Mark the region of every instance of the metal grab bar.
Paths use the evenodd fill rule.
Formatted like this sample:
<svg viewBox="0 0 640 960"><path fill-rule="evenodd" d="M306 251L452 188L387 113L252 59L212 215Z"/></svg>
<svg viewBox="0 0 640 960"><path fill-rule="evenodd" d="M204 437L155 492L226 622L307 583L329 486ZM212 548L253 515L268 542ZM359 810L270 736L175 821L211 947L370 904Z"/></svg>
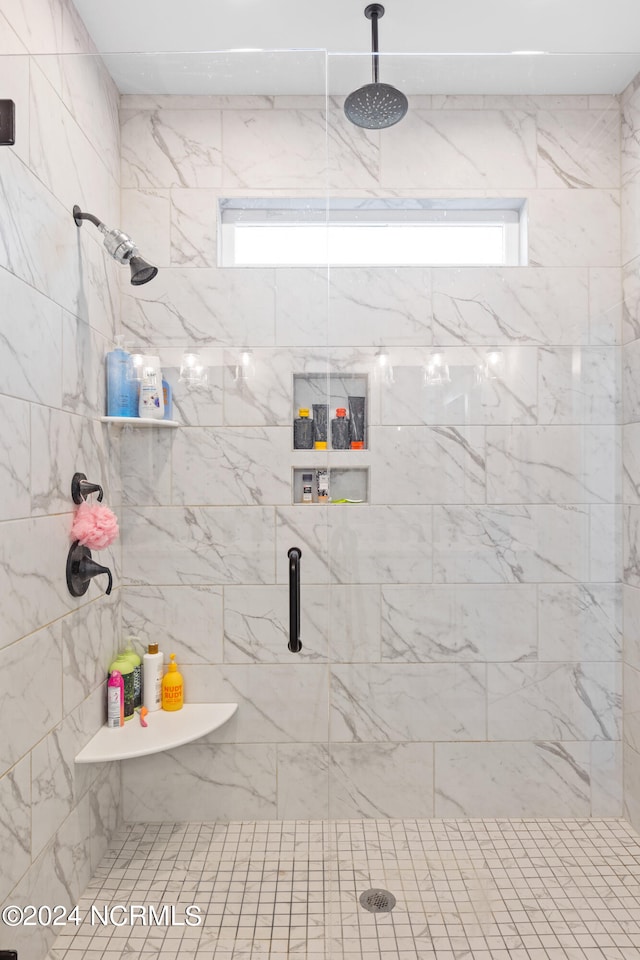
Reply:
<svg viewBox="0 0 640 960"><path fill-rule="evenodd" d="M289 563L289 598L290 620L290 636L288 645L288 649L294 653L300 652L302 645L300 639L300 575L299 566L301 554L301 549L294 547L289 549L288 553Z"/></svg>

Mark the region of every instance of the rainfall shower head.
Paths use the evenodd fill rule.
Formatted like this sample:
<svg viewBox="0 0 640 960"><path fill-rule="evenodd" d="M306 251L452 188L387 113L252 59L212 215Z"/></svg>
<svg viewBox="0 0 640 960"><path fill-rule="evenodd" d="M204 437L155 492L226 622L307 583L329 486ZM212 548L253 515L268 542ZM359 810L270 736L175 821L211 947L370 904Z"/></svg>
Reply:
<svg viewBox="0 0 640 960"><path fill-rule="evenodd" d="M131 285L141 285L153 279L158 272L158 268L149 264L139 255L136 244L128 235L117 229L110 230L94 215L84 212L76 205L73 209L74 221L78 227L82 226L82 220L89 220L96 226L104 236L104 246L111 256L119 263L129 265L131 272Z"/></svg>
<svg viewBox="0 0 640 960"><path fill-rule="evenodd" d="M374 2L365 8L364 16L372 22L372 82L352 92L345 101L344 110L348 119L357 126L369 129L380 129L392 126L401 120L407 113L408 103L406 96L393 86L379 82L378 21L384 14L384 5Z"/></svg>

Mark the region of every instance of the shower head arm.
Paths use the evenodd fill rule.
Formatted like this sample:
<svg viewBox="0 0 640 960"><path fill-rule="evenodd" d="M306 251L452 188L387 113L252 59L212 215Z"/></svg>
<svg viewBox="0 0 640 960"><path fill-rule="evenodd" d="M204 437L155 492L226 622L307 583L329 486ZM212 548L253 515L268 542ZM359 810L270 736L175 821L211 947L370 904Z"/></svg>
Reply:
<svg viewBox="0 0 640 960"><path fill-rule="evenodd" d="M372 44L372 79L374 83L379 83L379 58L378 35L378 19L383 16L385 11L383 5L378 3L372 3L367 6L364 12L366 17L371 20Z"/></svg>
<svg viewBox="0 0 640 960"><path fill-rule="evenodd" d="M90 213L81 211L80 206L74 205L72 213L75 222L78 227L82 227L82 220L88 220L104 232L106 229L102 221L101 221L94 215Z"/></svg>

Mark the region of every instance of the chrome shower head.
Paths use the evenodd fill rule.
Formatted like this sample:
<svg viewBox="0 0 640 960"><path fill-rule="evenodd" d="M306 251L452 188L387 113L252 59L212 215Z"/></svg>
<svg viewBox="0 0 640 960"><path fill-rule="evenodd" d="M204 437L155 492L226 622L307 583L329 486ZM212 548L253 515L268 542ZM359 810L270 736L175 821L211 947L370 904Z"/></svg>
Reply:
<svg viewBox="0 0 640 960"><path fill-rule="evenodd" d="M117 229L109 230L104 223L90 213L83 212L76 204L73 208L73 216L76 224L79 228L84 220L88 220L95 224L104 236L104 245L109 254L119 263L129 265L131 270L131 284L136 285L141 285L153 279L158 272L157 268L149 264L139 256L137 246L128 235Z"/></svg>
<svg viewBox="0 0 640 960"><path fill-rule="evenodd" d="M372 23L372 82L352 92L345 100L344 109L347 118L356 125L368 129L381 129L389 127L397 123L406 115L408 108L407 97L400 91L391 85L379 82L379 62L377 22L385 14L384 5L375 2L365 8L364 14Z"/></svg>

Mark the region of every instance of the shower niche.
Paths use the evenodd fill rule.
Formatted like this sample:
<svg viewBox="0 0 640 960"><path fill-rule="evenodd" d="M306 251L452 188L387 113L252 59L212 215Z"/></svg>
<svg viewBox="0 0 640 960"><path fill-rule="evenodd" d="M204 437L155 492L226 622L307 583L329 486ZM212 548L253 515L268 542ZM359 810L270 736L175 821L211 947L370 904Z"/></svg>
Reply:
<svg viewBox="0 0 640 960"><path fill-rule="evenodd" d="M366 374L293 374L293 448L296 452L302 450L339 450L343 452L366 449L368 444L368 378ZM300 416L300 410L308 412L308 416Z"/></svg>
<svg viewBox="0 0 640 960"><path fill-rule="evenodd" d="M292 500L294 504L354 503L368 503L369 467L365 462L368 439L368 378L366 374L346 374L307 373L293 375L292 443L295 460L292 475Z"/></svg>

